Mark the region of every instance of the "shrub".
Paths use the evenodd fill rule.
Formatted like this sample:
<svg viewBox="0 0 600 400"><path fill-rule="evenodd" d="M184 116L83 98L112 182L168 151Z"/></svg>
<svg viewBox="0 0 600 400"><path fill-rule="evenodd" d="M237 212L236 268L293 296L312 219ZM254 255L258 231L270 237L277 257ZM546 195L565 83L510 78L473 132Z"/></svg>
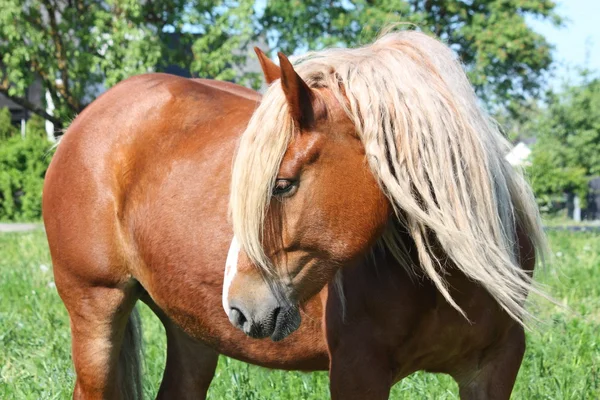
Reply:
<svg viewBox="0 0 600 400"><path fill-rule="evenodd" d="M557 166L555 155L552 151L546 151L543 146L539 146L533 149L531 166L527 168L536 200L541 211L545 213L554 213L564 206L564 194L568 192L578 195L582 202L585 203L588 187L588 181L586 177L586 170L578 166Z"/></svg>
<svg viewBox="0 0 600 400"><path fill-rule="evenodd" d="M0 140L8 139L8 138L17 134L17 130L11 123L11 115L9 109L5 107L0 108Z"/></svg>
<svg viewBox="0 0 600 400"><path fill-rule="evenodd" d="M575 85L567 85L559 92L549 94L544 108L528 122L528 129L537 133L537 141L532 152L529 170L533 189L541 209L547 212L555 211L555 206L563 201L565 192L576 195L580 198L582 207L586 206L589 178L600 173L600 78L594 78L589 71L582 71L581 82Z"/></svg>
<svg viewBox="0 0 600 400"><path fill-rule="evenodd" d="M8 129L0 113L0 135L7 133L0 137L0 221L36 221L41 217L41 199L44 177L51 158L51 143L47 140L43 126L43 119L34 117L30 120L27 127L25 138L21 137L16 130L12 131ZM10 125L10 115L7 123Z"/></svg>

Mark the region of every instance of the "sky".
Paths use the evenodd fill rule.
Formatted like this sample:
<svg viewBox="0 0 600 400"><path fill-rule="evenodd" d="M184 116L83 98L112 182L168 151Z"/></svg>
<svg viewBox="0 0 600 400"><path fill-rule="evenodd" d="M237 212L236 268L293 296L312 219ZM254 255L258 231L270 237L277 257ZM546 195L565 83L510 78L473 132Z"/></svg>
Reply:
<svg viewBox="0 0 600 400"><path fill-rule="evenodd" d="M550 81L552 86L557 86L566 79L576 81L577 77L576 67L587 67L600 73L600 0L558 0L557 12L566 20L563 27L556 28L549 22L545 22L529 19L528 23L538 32L544 35L550 43L555 46L554 55L556 69L554 78Z"/></svg>

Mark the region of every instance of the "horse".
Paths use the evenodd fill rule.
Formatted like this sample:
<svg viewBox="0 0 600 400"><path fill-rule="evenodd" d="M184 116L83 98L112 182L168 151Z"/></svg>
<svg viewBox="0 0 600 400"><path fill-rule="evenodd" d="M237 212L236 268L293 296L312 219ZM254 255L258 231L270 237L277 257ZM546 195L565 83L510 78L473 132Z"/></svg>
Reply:
<svg viewBox="0 0 600 400"><path fill-rule="evenodd" d="M543 261L546 241L532 192L522 173L504 160L510 146L498 127L482 109L462 67L448 46L425 34L412 31L390 32L365 47L346 49L327 49L302 55L293 62L279 52L279 66L259 54L265 76L270 85L242 135L233 166L229 207L234 234L228 253L223 290L223 306L232 324L250 337L283 340L303 326L302 305L327 288L323 320L329 358L330 390L332 399L388 399L392 385L417 370L450 374L458 384L461 399L509 399L525 350L525 329L531 316L524 306L530 292L545 295L531 278L537 261Z"/></svg>
<svg viewBox="0 0 600 400"><path fill-rule="evenodd" d="M239 138L260 100L259 93L231 83L199 79L192 80L164 74L147 74L125 80L103 94L78 115L62 137L47 171L43 191L43 217L53 265L56 287L68 311L72 337L72 357L76 375L73 399L141 399L140 344L140 324L134 306L138 300L145 302L161 320L166 330L167 344L166 366L157 397L161 399L205 399L220 354L266 367L293 370L327 370L329 362L321 321L324 290L303 308L306 318L297 332L278 343L252 340L231 325L221 307L221 296L226 258L232 235L227 214L232 161Z"/></svg>

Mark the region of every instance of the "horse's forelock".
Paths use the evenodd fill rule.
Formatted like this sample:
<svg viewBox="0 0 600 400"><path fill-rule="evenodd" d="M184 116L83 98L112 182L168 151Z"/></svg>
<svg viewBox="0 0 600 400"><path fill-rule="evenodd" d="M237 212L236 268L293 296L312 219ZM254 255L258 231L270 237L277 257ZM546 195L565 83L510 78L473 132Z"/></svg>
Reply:
<svg viewBox="0 0 600 400"><path fill-rule="evenodd" d="M242 135L233 167L230 201L230 215L233 225L234 233L242 248L253 262L269 275L274 272L270 261L266 255L263 248L265 233L265 219L278 169L284 154L292 138L294 127L288 112L285 97L278 81L269 88L249 122L248 127Z"/></svg>

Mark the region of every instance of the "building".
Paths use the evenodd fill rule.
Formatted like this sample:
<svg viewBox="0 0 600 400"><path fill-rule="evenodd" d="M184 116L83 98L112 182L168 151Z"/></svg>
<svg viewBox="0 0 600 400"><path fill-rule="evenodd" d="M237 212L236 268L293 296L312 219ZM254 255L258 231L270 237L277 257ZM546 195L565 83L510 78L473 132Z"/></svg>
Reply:
<svg viewBox="0 0 600 400"><path fill-rule="evenodd" d="M521 142L517 143L505 157L506 159L511 165L516 166L528 165L530 163L528 159L532 151L528 145L521 141Z"/></svg>

